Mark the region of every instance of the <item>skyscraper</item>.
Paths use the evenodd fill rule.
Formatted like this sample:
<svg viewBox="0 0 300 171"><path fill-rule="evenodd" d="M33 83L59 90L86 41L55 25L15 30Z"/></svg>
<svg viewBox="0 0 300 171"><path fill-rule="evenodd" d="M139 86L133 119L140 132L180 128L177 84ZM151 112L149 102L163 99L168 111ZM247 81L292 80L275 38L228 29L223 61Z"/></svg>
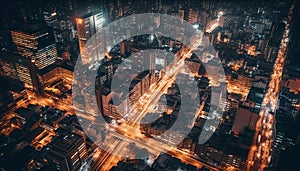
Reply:
<svg viewBox="0 0 300 171"><path fill-rule="evenodd" d="M100 111L102 115L110 116L111 112L111 109L109 107L109 103L112 99L112 94L113 94L110 89L106 87L102 87L102 89L96 91L97 95L97 101L99 108Z"/></svg>
<svg viewBox="0 0 300 171"><path fill-rule="evenodd" d="M1 76L12 79L13 80L18 80L22 82L23 82L25 87L37 92L41 91L40 90L40 84L37 73L36 68L33 62L29 58L25 58L21 56L12 54L4 51L0 51L0 76Z"/></svg>
<svg viewBox="0 0 300 171"><path fill-rule="evenodd" d="M151 51L149 52L146 51L141 54L144 56L143 61L143 71L147 70L151 70L151 72L154 72L155 71L156 63L155 64L156 57L158 52L154 51Z"/></svg>
<svg viewBox="0 0 300 171"><path fill-rule="evenodd" d="M77 18L76 19L76 24L78 35L79 46L81 58L83 64L87 64L91 61L88 59L92 57L95 59L99 59L101 54L102 50L106 49L106 45L105 44L101 44L99 43L104 41L98 41L102 38L101 36L103 35L96 36L92 36L100 30L104 23L104 19L102 11L97 13L90 13L81 17ZM87 48L86 45L88 41L92 41L91 42Z"/></svg>
<svg viewBox="0 0 300 171"><path fill-rule="evenodd" d="M49 162L53 163L56 167L57 170L66 170L70 171L73 170L77 170L82 166L84 162L87 157L87 151L86 144L84 138L76 134L71 134L61 138L55 142L48 155Z"/></svg>
<svg viewBox="0 0 300 171"><path fill-rule="evenodd" d="M57 17L57 12L54 10L47 10L49 11L45 11L43 12L44 18L45 21L48 26L54 28L54 29L58 29L59 25Z"/></svg>
<svg viewBox="0 0 300 171"><path fill-rule="evenodd" d="M26 24L14 26L11 31L13 41L16 47L18 53L22 56L30 59L34 62L38 69L41 69L46 67L54 63L56 58L57 58L57 52L55 43L53 35L51 29L48 27L43 23L39 23L35 24Z"/></svg>

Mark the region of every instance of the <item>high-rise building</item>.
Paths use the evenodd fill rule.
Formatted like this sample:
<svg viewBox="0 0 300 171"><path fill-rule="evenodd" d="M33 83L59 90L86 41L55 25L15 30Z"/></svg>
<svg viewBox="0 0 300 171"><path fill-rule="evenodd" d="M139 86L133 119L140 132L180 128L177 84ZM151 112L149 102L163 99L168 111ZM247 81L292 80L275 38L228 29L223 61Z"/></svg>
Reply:
<svg viewBox="0 0 300 171"><path fill-rule="evenodd" d="M43 69L44 70L39 70L38 77L40 82L42 86L42 87L49 86L50 84L59 80L63 80L63 82L70 84L72 84L73 76L73 72L69 69L71 68L63 67L59 67L55 65L52 65L48 67Z"/></svg>
<svg viewBox="0 0 300 171"><path fill-rule="evenodd" d="M104 41L100 41L100 39L103 39L103 34L95 36L92 35L96 34L101 29L104 23L104 19L102 11L97 13L90 13L81 17L77 18L76 19L76 24L78 35L79 46L82 64L89 64L90 60L90 58L98 59L102 56L99 56L106 51L106 46L104 43ZM86 43L89 41L91 41L87 48Z"/></svg>
<svg viewBox="0 0 300 171"><path fill-rule="evenodd" d="M283 111L286 115L285 117L289 117L295 119L296 119L298 111L298 109L297 105L298 105L300 100L298 99L299 97L298 92L293 92L293 89L287 88L288 87L283 87L280 92L279 97L279 109ZM291 80L289 83L291 84Z"/></svg>
<svg viewBox="0 0 300 171"><path fill-rule="evenodd" d="M62 137L54 143L54 144L50 149L50 151L48 155L49 162L53 163L56 167L57 170L63 170L70 171L77 170L83 165L88 153L87 152L86 144L84 138L76 134L72 134L68 135L64 136L66 137Z"/></svg>
<svg viewBox="0 0 300 171"><path fill-rule="evenodd" d="M142 91L142 87L141 83L142 84L140 80L134 79L136 80L133 80L129 88L130 95L129 96L129 97L131 104L135 104L139 99L142 96L141 91L142 93L141 89Z"/></svg>
<svg viewBox="0 0 300 171"><path fill-rule="evenodd" d="M83 91L84 100L85 106L85 111L90 114L95 115L97 115L97 111L95 107L97 106L96 101L93 99L95 95L95 91L94 91L93 87L90 86L90 87L85 88Z"/></svg>
<svg viewBox="0 0 300 171"><path fill-rule="evenodd" d="M269 42L265 49L264 52L265 50L265 60L268 62L274 62L275 58L276 59L278 51L278 48L275 44L275 46L270 43Z"/></svg>
<svg viewBox="0 0 300 171"><path fill-rule="evenodd" d="M157 52L156 51L152 51L150 52L144 52L144 54L141 54L144 56L143 61L144 69L143 67L144 72L146 70L151 70L151 72L154 72L155 71L156 63L155 64L156 60L155 62L157 54Z"/></svg>
<svg viewBox="0 0 300 171"><path fill-rule="evenodd" d="M167 58L165 53L159 53L158 52L154 53L155 57L154 55L155 59L155 66L154 64L155 68L158 70L160 69L158 69L160 67L158 66L162 67L166 67L167 63L167 59L165 58ZM156 67L159 67L157 68Z"/></svg>
<svg viewBox="0 0 300 171"><path fill-rule="evenodd" d="M112 80L112 79L114 72L114 66L113 66L114 64L112 60L104 62L102 65L100 65L98 72L99 74L103 73L106 77L107 82L108 81Z"/></svg>
<svg viewBox="0 0 300 171"><path fill-rule="evenodd" d="M101 89L96 91L97 97L97 101L99 109L102 115L110 116L111 112L110 106L109 103L112 99L112 95L113 95L112 91L108 88L106 87L102 87Z"/></svg>
<svg viewBox="0 0 300 171"><path fill-rule="evenodd" d="M284 24L282 23L278 23L274 22L272 25L271 31L269 37L269 39L266 46L264 56L265 54L265 60L268 62L274 62L277 56L277 55L279 48L280 43L284 29Z"/></svg>
<svg viewBox="0 0 300 171"><path fill-rule="evenodd" d="M14 26L11 31L13 41L19 54L24 57L30 59L34 62L38 69L41 69L46 67L54 63L57 57L57 51L53 35L51 29L48 27L43 23L39 23L35 24L31 24L33 25L26 24L22 25Z"/></svg>
<svg viewBox="0 0 300 171"><path fill-rule="evenodd" d="M37 92L41 91L40 90L40 84L37 73L37 70L34 64L31 59L22 57L22 56L17 55L3 51L0 51L0 76L3 76L14 80L18 80L22 82L23 82L25 87Z"/></svg>
<svg viewBox="0 0 300 171"><path fill-rule="evenodd" d="M281 153L291 147L295 145L297 137L298 137L298 131L294 131L297 124L297 122L295 122L296 118L299 113L299 111L296 107L299 102L298 97L299 99L299 95L294 92L290 88L286 87L283 87L280 92L279 97L279 106L275 116L276 123L274 126L273 137L273 141L271 149L272 149L271 152L272 156L270 164L271 167L276 167L279 158Z"/></svg>
<svg viewBox="0 0 300 171"><path fill-rule="evenodd" d="M142 95L148 91L150 87L150 84L149 71L145 70L147 71L144 71L137 76L137 79L141 81L141 93Z"/></svg>
<svg viewBox="0 0 300 171"><path fill-rule="evenodd" d="M52 27L54 29L58 29L59 25L57 17L57 12L55 10L51 10L49 11L45 11L43 12L45 23L46 21L47 26Z"/></svg>
<svg viewBox="0 0 300 171"><path fill-rule="evenodd" d="M255 102L255 108L259 109L261 106L265 92L266 92L267 86L269 80L268 77L264 76L261 76L257 75L252 82L252 84L249 93L247 97L247 101L251 102Z"/></svg>

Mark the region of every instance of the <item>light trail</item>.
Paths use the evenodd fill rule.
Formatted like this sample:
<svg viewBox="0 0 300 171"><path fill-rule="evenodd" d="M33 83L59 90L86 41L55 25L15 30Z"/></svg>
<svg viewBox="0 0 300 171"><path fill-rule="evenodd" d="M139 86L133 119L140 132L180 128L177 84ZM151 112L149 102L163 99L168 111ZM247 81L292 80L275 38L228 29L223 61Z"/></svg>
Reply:
<svg viewBox="0 0 300 171"><path fill-rule="evenodd" d="M123 157L119 157L126 155L126 147L129 141L135 142L138 146L146 148L150 152L157 155L161 152L164 151L180 159L184 162L198 167L205 166L213 170L218 170L211 166L200 161L194 157L188 155L183 151L165 144L158 145L160 142L156 140L148 138L148 139L142 134L140 132L139 127L139 123L141 119L145 116L152 106L152 104L155 104L171 85L174 81L177 74L181 72L184 66L184 60L192 55L192 51L198 48L202 43L202 38L198 38L196 42L192 43L192 46L184 49L184 53L180 52L176 53L175 55L178 59L174 61L171 65L167 67L167 72L155 86L151 86L149 93L145 98L145 99L142 103L138 104L144 107L140 112L134 108L138 105L136 105L130 110L133 114L129 121L116 128L114 128L116 132L112 132L105 137L107 141L103 143L99 143L99 137L96 141L97 145L99 145L98 150L105 149L101 154L95 153L91 158L98 157L98 159L91 169L96 170L108 170L118 162ZM62 110L68 111L66 115L70 114L74 114L74 108L65 104L59 102L55 103L47 98L43 98L32 95L31 103L36 103L42 105L55 107ZM83 118L95 123L97 122L97 118L90 114L85 112L80 112L76 109L76 115ZM120 154L117 156L112 154ZM92 163L89 160L88 163Z"/></svg>
<svg viewBox="0 0 300 171"><path fill-rule="evenodd" d="M262 171L267 168L271 160L271 148L273 140L273 134L275 127L275 113L277 106L280 88L284 66L284 63L286 58L287 48L289 40L289 32L293 11L294 5L293 3L289 11L284 33L281 40L280 46L276 60L274 66L273 73L270 80L268 90L264 97L262 104L261 110L259 114L259 118L256 125L256 132L253 141L253 145L250 150L248 155L248 159L247 170L255 170Z"/></svg>

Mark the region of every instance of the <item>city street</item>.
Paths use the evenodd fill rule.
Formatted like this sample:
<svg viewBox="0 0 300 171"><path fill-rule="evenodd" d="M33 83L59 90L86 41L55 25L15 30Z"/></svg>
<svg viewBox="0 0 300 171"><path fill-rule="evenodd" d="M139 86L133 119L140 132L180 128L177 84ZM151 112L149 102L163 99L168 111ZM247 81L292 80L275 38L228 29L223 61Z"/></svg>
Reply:
<svg viewBox="0 0 300 171"><path fill-rule="evenodd" d="M285 27L285 31L283 35L277 57L274 66L273 74L271 76L268 90L264 97L260 113L259 114L259 118L256 125L256 132L253 140L253 145L250 151L249 150L247 170L257 170L262 171L267 168L271 160L272 154L271 149L274 135L275 131L275 119L276 111L278 104L278 100L282 77L284 66L284 64L286 57L287 48L289 40L289 32L291 20L293 12L294 5L292 5L290 9L288 14L288 18Z"/></svg>

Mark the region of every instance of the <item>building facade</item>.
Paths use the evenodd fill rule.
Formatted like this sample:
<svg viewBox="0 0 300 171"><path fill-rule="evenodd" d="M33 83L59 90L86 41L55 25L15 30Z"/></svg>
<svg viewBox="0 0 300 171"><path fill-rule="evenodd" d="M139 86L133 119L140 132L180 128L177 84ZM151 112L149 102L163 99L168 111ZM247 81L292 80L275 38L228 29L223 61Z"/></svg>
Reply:
<svg viewBox="0 0 300 171"><path fill-rule="evenodd" d="M15 26L11 31L12 38L15 45L18 53L25 58L31 59L33 63L34 62L38 69L42 69L54 63L57 57L57 51L53 35L51 29L44 24L42 23L39 23L30 25L28 24Z"/></svg>

